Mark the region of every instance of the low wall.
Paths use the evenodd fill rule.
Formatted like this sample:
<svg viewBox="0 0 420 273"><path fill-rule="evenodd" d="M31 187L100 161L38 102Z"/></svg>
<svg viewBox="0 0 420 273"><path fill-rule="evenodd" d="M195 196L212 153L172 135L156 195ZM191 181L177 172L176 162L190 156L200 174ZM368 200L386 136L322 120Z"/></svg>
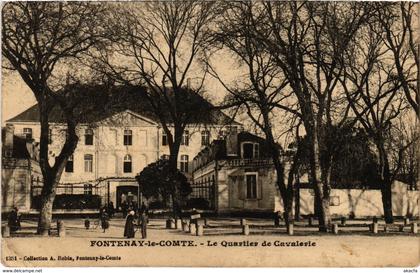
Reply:
<svg viewBox="0 0 420 273"><path fill-rule="evenodd" d="M356 217L379 216L383 215L382 199L380 190L347 189L332 189L330 195L330 211L331 215L342 216L348 216L353 214ZM408 191L392 192L393 210L394 217L395 216L418 215L419 211L418 209L419 191ZM309 189L300 189L300 211L301 215L308 215L314 213L313 207L314 197L313 190Z"/></svg>

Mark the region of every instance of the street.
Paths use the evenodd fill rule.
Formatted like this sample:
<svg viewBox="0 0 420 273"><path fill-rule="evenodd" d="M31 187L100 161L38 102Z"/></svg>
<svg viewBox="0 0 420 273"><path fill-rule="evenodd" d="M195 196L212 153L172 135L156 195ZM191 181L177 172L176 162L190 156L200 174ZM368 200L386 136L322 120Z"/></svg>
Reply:
<svg viewBox="0 0 420 273"><path fill-rule="evenodd" d="M112 219L108 230L104 234L99 227L95 229L84 229L84 219L65 219L66 237L53 236L45 238L34 234L36 225L35 221L27 221L22 224L23 228L15 237L2 239L3 264L11 266L21 265L30 266L177 266L272 266L307 267L323 265L328 267L341 266L388 266L415 267L419 262L419 237L406 231L372 234L359 223L348 223L346 228L339 234L319 234L316 227L308 227L298 222L293 236L287 235L285 227L273 227L268 220L260 219L247 220L250 225L250 235L242 235L238 219L210 219L203 236L195 236L181 230L165 229L165 221L161 219L151 219L148 228L148 237L143 241L138 231L135 238L130 240L123 238L124 219ZM350 226L357 226L358 232Z"/></svg>

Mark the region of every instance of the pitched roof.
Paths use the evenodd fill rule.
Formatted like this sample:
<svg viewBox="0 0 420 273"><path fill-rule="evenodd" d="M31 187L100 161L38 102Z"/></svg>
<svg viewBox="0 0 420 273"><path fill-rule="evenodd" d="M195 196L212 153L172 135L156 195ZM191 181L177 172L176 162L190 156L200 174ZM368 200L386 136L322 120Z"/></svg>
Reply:
<svg viewBox="0 0 420 273"><path fill-rule="evenodd" d="M146 95L146 89L142 87L136 87L116 86L108 87L96 85L98 86L74 86L68 98L77 101L74 112L79 116L79 122L84 123L90 123L99 121L112 116L115 114L128 110L152 120L160 123L160 121ZM180 94L183 99L180 108L193 113L190 123L219 124L234 123L232 124L240 125L221 111L213 108L214 106L200 95L189 90L182 89ZM31 107L7 121L11 123L16 122L39 122L39 108L37 103ZM54 106L49 115L49 122L61 123L65 121L63 113L60 107ZM172 122L168 111L162 111L166 120ZM75 95L71 93L81 94L83 95ZM73 92L77 90L80 92Z"/></svg>

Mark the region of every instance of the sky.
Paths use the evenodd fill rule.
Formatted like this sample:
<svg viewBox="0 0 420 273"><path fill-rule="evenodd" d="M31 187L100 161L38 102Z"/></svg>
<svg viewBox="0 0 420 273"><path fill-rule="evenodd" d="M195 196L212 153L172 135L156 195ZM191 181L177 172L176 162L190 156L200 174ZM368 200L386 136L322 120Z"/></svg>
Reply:
<svg viewBox="0 0 420 273"><path fill-rule="evenodd" d="M1 77L2 84L1 85L1 98L2 100L1 104L2 126L5 126L5 121L17 115L36 103L35 97L32 92L18 75L15 73L5 72L3 69Z"/></svg>
<svg viewBox="0 0 420 273"><path fill-rule="evenodd" d="M32 92L20 77L16 71L7 71L2 68L1 82L2 80L1 89L1 125L4 126L7 120L17 115L33 105L36 104L36 100ZM211 102L216 103L220 103L226 93L222 85L215 79L208 75L205 86L206 92L206 98L210 99ZM235 78L237 72L233 72L236 66L234 60L226 54L224 52L223 57L218 57L224 60L222 62L218 62L215 66L217 71L221 73L223 80L230 81Z"/></svg>

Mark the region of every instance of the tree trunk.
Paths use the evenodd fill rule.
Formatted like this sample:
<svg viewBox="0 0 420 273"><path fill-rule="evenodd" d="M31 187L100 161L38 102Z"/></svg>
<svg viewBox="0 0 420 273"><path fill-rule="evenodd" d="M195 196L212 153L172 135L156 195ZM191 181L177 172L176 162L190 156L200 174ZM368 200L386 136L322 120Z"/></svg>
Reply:
<svg viewBox="0 0 420 273"><path fill-rule="evenodd" d="M284 214L285 224L287 225L293 221L293 190L291 195L289 191L287 194L287 196L284 201Z"/></svg>
<svg viewBox="0 0 420 273"><path fill-rule="evenodd" d="M320 163L321 153L317 133L315 129L309 134L309 138L311 142L310 149L311 177L312 183L314 190L315 197L314 201L315 207L315 212L318 218L319 224L319 232L327 232L331 221L329 210L329 187L327 177L324 169L324 174Z"/></svg>
<svg viewBox="0 0 420 273"><path fill-rule="evenodd" d="M54 202L55 196L55 192L51 192L53 193L43 195L42 198L41 203L40 216L39 214L37 233L40 235L44 236L48 236L52 220L53 200Z"/></svg>
<svg viewBox="0 0 420 273"><path fill-rule="evenodd" d="M263 126L267 145L271 153L271 157L276 171L276 177L277 175L276 183L280 192L281 197L283 202L284 213L284 217L286 225L293 220L293 180L288 182L287 187L285 184L285 173L284 162L281 161L280 157L280 153L277 145L274 139L270 120L269 115L269 111L266 106L268 104L263 104L261 111L263 118L264 125ZM260 100L265 101L266 99L264 95L260 93ZM293 170L290 171L293 172Z"/></svg>
<svg viewBox="0 0 420 273"><path fill-rule="evenodd" d="M381 139L377 140L377 146L379 153L379 165L380 171L381 187L381 191L383 207L385 220L386 223L393 223L392 202L392 198L391 185L392 187L391 175L389 167L388 157L385 148Z"/></svg>
<svg viewBox="0 0 420 273"><path fill-rule="evenodd" d="M170 147L169 163L170 169L171 174L168 174L175 179L178 168L178 157L182 136L184 130L176 126L175 125L174 137L174 141L169 140ZM173 217L177 218L181 215L180 196L180 192L178 187L178 183L174 179L173 183L172 201Z"/></svg>
<svg viewBox="0 0 420 273"><path fill-rule="evenodd" d="M65 112L67 120L67 133L65 142L60 153L55 160L54 166L51 167L48 161L48 153L49 149L48 145L49 129L49 122L48 118L49 112L49 108L47 104L48 101L46 97L42 99L38 99L38 104L40 108L40 123L41 127L40 142L40 166L43 176L43 182L41 205L38 223L37 233L46 236L50 228L52 217L53 202L56 194L56 188L59 183L63 171L68 159L73 153L77 146L78 141L78 137L76 133L76 122L68 108L67 110L60 105L64 113Z"/></svg>
<svg viewBox="0 0 420 273"><path fill-rule="evenodd" d="M383 207L385 220L386 223L391 223L395 222L393 220L392 204L392 200L391 183L387 182L382 184L382 188L381 190Z"/></svg>
<svg viewBox="0 0 420 273"><path fill-rule="evenodd" d="M295 191L295 198L294 196L295 202L295 221L300 221L300 181L299 174L296 174L296 181L295 186L296 184Z"/></svg>

